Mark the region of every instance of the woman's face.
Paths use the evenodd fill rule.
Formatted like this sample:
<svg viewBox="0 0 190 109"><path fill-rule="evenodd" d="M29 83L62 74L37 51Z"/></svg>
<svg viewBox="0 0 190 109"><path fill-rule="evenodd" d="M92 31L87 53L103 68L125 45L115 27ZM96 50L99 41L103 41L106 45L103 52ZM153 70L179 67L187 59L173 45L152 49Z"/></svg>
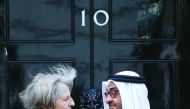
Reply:
<svg viewBox="0 0 190 109"><path fill-rule="evenodd" d="M65 89L61 92L60 97L59 95L56 101L55 108L56 109L72 109L72 108L75 104L72 98L71 97L70 92L68 86L67 86L63 88Z"/></svg>

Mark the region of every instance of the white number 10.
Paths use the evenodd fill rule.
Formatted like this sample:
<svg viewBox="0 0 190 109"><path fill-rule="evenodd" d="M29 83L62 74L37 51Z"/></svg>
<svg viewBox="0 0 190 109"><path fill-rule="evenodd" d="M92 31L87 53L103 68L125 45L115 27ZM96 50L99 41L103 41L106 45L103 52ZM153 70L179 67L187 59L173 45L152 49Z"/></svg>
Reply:
<svg viewBox="0 0 190 109"><path fill-rule="evenodd" d="M103 10L100 10L96 11L93 17L93 19L96 25L101 26L103 26L107 24L109 20L109 16L107 12ZM105 22L101 23L100 24L97 20L97 16L99 13L103 13L104 14L106 18ZM82 12L81 10L82 17L82 21L81 26L86 26L85 21L85 10L83 10Z"/></svg>

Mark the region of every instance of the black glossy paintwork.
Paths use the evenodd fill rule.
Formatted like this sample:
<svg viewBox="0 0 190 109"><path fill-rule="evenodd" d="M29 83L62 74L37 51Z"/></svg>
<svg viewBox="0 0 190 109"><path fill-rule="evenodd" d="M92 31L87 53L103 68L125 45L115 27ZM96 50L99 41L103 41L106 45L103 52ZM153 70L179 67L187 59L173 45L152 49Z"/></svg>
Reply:
<svg viewBox="0 0 190 109"><path fill-rule="evenodd" d="M109 0L105 1L99 0L35 0L9 0L5 2L5 0L1 0L0 3L0 84L0 109L21 109L22 106L18 98L18 94L30 80L28 71L36 72L43 67L47 68L47 66L58 63L68 64L74 66L78 71L78 76L75 81L72 95L76 103L75 109L79 109L81 105L81 97L86 94L85 90L96 89L96 93L100 98L101 86L101 82L107 79L108 75L124 70L133 70L145 77L149 91L149 97L151 109L187 109L187 102L184 100L188 98L188 90L186 90L186 84L188 79L189 65L189 54L190 54L188 38L189 32L188 28L189 18L188 10L189 6L189 2L184 0L126 0L122 1L118 0ZM96 25L93 21L93 13L101 9L109 12L110 19L108 24L101 27ZM81 11L86 10L86 26L81 27ZM105 21L105 16L100 14L98 18L99 23ZM94 105L90 107L95 108ZM101 102L97 102L101 105Z"/></svg>

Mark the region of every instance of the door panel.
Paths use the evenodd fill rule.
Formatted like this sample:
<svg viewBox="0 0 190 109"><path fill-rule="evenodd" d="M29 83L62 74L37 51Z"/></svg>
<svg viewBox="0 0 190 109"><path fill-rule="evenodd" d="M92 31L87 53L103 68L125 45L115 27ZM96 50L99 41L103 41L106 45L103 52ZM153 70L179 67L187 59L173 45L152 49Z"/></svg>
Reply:
<svg viewBox="0 0 190 109"><path fill-rule="evenodd" d="M9 3L9 22L10 26L8 40L13 41L18 41L16 40L23 41L52 41L50 40L59 41L68 41L72 40L72 31L71 29L73 25L71 24L73 23L71 17L71 11L73 3L72 5L72 0L65 0L61 2L57 2L52 0L39 0L41 1L35 0L31 0L33 1L27 0L22 0L14 1L10 0Z"/></svg>
<svg viewBox="0 0 190 109"><path fill-rule="evenodd" d="M133 39L133 40L152 39L166 39L164 40L171 39L176 39L176 10L176 0L128 0L122 1L114 0L110 0L111 4L112 4L111 8L112 12L112 28L111 32L112 32L111 40L114 41L123 41L123 40L127 41Z"/></svg>

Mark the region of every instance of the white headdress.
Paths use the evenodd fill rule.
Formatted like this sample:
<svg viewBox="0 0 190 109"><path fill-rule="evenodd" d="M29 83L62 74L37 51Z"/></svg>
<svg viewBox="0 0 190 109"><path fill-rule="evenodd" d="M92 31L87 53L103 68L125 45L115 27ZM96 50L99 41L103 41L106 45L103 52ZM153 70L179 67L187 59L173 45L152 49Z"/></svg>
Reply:
<svg viewBox="0 0 190 109"><path fill-rule="evenodd" d="M122 102L122 109L150 109L150 107L148 97L148 92L147 88L144 83L144 79L142 78L136 73L132 71L123 71L118 73L117 73L113 76L107 81L103 81L102 84L102 92L104 107L104 109L109 109L108 103L107 105L105 101L106 99L106 98L104 94L106 91L106 89L110 81L113 81L116 85L119 90Z"/></svg>

